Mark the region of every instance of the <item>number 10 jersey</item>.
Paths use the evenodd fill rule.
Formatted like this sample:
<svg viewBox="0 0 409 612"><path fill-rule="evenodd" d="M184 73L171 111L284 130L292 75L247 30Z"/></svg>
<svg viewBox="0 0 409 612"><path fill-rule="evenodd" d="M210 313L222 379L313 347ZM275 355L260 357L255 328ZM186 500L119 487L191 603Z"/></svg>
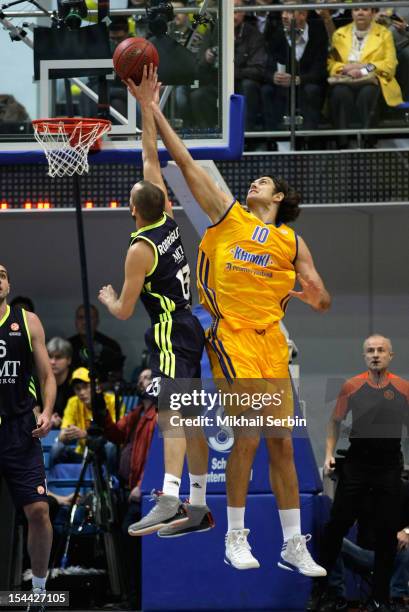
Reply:
<svg viewBox="0 0 409 612"><path fill-rule="evenodd" d="M298 246L297 237L293 229L283 224L277 225L264 223L252 213L243 209L239 202L235 201L219 222L207 229L199 246L197 269L198 288L201 303L212 314L214 321L223 320L232 330L249 329L266 329L283 318L290 297L289 292L294 286L296 277L295 266Z"/></svg>

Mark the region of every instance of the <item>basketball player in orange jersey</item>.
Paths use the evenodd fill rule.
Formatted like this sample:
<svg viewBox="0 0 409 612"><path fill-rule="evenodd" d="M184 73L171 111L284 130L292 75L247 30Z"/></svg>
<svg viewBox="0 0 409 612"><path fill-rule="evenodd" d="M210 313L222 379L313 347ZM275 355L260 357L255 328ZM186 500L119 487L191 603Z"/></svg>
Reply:
<svg viewBox="0 0 409 612"><path fill-rule="evenodd" d="M233 384L241 379L255 379L255 385L273 380L279 383L278 390L287 381L287 395L291 394L288 369L288 346L279 326L290 296L296 297L321 313L329 309L331 300L316 269L310 252L304 241L284 222L296 220L299 213L300 196L281 179L265 176L252 181L247 198L247 210L217 187L208 175L193 159L162 113L152 93L152 108L158 130L167 149L181 170L194 197L213 223L206 231L199 247L197 275L201 302L213 317L212 327L207 333L207 350L215 379L223 378ZM326 576L325 569L317 565L309 554L306 544L310 536L301 535L298 483L294 464L291 429L284 426L279 436L266 436L271 468L271 482L277 501L284 540L279 567L313 577ZM249 530L244 527L245 504L252 464L259 442L259 434L241 436L236 428L234 444L227 464L228 531L226 535L225 562L238 569L258 568L259 564L252 554L247 538ZM292 401L284 400L280 417L292 415L293 405ZM265 415L276 413L274 405L263 410ZM301 286L300 292L293 290L297 278Z"/></svg>

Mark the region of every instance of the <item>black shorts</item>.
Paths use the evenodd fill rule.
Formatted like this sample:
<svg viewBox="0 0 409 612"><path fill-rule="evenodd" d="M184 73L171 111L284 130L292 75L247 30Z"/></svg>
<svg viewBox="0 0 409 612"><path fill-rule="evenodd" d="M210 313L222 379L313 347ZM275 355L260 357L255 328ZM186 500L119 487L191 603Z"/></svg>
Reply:
<svg viewBox="0 0 409 612"><path fill-rule="evenodd" d="M200 364L205 342L204 330L196 317L189 311L183 311L172 316L171 320L157 323L146 331L145 340L150 355L149 366L152 371L153 384L149 386L147 392L153 399L157 397L159 382L164 380L174 380L176 385L178 380L182 386L188 381L194 379L201 379L201 369Z"/></svg>
<svg viewBox="0 0 409 612"><path fill-rule="evenodd" d="M0 427L0 475L3 476L8 485L11 495L16 506L21 507L39 501L48 501L47 494L46 479L42 448L40 440L32 437L32 432L36 427L35 414L31 411L24 415L9 419L3 418Z"/></svg>

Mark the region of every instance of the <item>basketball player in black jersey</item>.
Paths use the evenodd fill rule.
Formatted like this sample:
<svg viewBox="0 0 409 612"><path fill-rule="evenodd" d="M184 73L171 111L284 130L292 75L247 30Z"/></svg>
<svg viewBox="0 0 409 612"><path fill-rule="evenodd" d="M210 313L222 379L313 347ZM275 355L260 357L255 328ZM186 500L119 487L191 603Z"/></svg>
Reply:
<svg viewBox="0 0 409 612"><path fill-rule="evenodd" d="M7 297L10 291L10 285L8 272L4 265L0 265L0 474L7 483L15 506L23 509L28 523L28 534L27 547L31 562L34 593L44 593L52 540L52 528L50 523L43 455L39 438L44 437L51 429L51 417L56 395L56 385L45 343L44 331L41 322L35 314L20 308L10 307L7 303ZM43 404L43 410L36 420L33 410L36 400L36 393L33 378L34 363L40 381ZM32 612L46 609L41 605L31 605L28 609Z"/></svg>
<svg viewBox="0 0 409 612"><path fill-rule="evenodd" d="M132 234L125 264L125 280L119 298L111 285L103 287L99 294L99 299L116 318L128 319L133 313L136 302L140 297L151 319L152 325L144 335L149 350L153 381L150 392L154 397L162 379L191 379L200 378L200 361L204 345L204 333L198 320L191 314L190 271L181 240L179 228L174 220L165 185L161 173L157 150L157 134L151 107L152 91L157 91L157 73L151 66L149 71L145 66L145 73L141 85L132 91L141 105L142 123L143 172L144 178L131 189L130 208L138 230ZM165 474L162 493L156 496L156 506L140 521L130 526L128 532L134 536L145 535L159 530L160 537L180 536L195 531L209 530L214 524L205 500L208 454L208 448L203 432L186 438L183 428L164 436ZM178 496L186 449L188 458L190 482L190 504L181 504Z"/></svg>

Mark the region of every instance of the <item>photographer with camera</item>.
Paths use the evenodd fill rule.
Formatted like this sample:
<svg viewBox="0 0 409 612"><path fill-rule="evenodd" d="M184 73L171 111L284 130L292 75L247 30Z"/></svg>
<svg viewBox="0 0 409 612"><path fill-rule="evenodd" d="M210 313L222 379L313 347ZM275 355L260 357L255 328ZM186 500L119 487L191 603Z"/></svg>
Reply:
<svg viewBox="0 0 409 612"><path fill-rule="evenodd" d="M106 411L103 432L106 439L116 444L122 444L120 453L118 474L125 494L122 523L122 528L124 553L123 557L128 598L131 609L137 609L138 579L137 571L139 550L138 541L128 536L128 527L140 519L140 512L141 484L148 455L157 421L156 402L145 392L152 381L152 371L146 367L139 374L136 385L136 390L139 397L139 403L130 412L126 414L116 423L112 420L110 412Z"/></svg>
<svg viewBox="0 0 409 612"><path fill-rule="evenodd" d="M251 131L257 130L259 126L259 119L262 112L261 99L261 85L264 81L264 76L266 57L263 37L260 33L256 25L245 19L246 14L243 12L234 12L234 23L235 45L234 51L235 65L235 92L245 96L247 105L246 124L246 130ZM244 0L234 0L235 7L239 7L245 4Z"/></svg>
<svg viewBox="0 0 409 612"><path fill-rule="evenodd" d="M119 465L119 477L129 491L129 502L139 503L141 494L140 489L144 469L157 419L156 404L145 391L152 382L152 371L147 368L140 372L136 387L140 400L135 408L116 422L112 418L110 411L105 412L104 434L106 439L116 444L123 444L121 451ZM135 519L128 523L130 524L135 521Z"/></svg>
<svg viewBox="0 0 409 612"><path fill-rule="evenodd" d="M50 468L57 463L82 463L87 437L87 432L93 419L93 415L91 407L91 383L88 369L81 367L74 371L71 378L72 389L75 395L69 399L65 408L58 440L53 446L50 453ZM106 408L115 423L116 418L115 409L115 396L111 393L102 393ZM111 445L107 445L106 449L108 462L111 474L115 469L115 448ZM124 414L124 406L122 405L119 413ZM77 441L75 448L71 445Z"/></svg>
<svg viewBox="0 0 409 612"><path fill-rule="evenodd" d="M234 61L235 92L246 96L246 130L253 131L258 130L262 112L261 97L261 87L264 77L266 57L264 39L257 26L251 19L246 19L246 13L235 11L234 16L234 34L235 38L234 55ZM196 125L200 127L216 126L218 114L217 102L218 98L218 79L219 51L218 28L213 25L204 36L201 49L199 50L198 71L200 83L200 87L191 93L190 97L193 117ZM245 4L244 0L233 0L236 8Z"/></svg>
<svg viewBox="0 0 409 612"><path fill-rule="evenodd" d="M200 86L195 89L190 89L188 102L183 107L185 117L188 117L187 122L199 128L207 128L217 125L218 111L217 107L218 91L218 27L214 24L210 24L203 38L201 45L198 50L197 57L198 75ZM187 107L189 109L190 117L186 112Z"/></svg>
<svg viewBox="0 0 409 612"><path fill-rule="evenodd" d="M340 433L341 422L345 419L348 413L352 412L352 424L349 437L350 443L337 487L329 521L325 527L320 560L329 575L332 570L341 551L343 539L358 517L363 503L369 492L374 495L376 502L372 507L374 526L374 569L371 598L367 605L368 612L374 611L385 612L389 610L389 592L396 551L396 536L399 526L402 459L401 446L402 426L408 427L409 418L409 383L387 370L393 356L391 340L379 335L372 335L365 340L363 347L367 371L350 379L343 385L328 427L324 468L325 473L332 473L335 466L334 452ZM315 579L308 610L320 610L328 596L327 589L328 583L326 578Z"/></svg>
<svg viewBox="0 0 409 612"><path fill-rule="evenodd" d="M192 14L180 13L175 13L173 21L169 22L168 31L168 35L172 38L180 45L187 49L195 56L195 62L199 54L205 33L209 28L209 24L195 24ZM191 95L195 90L189 85L177 85L174 89L174 100L176 108L176 117L183 119L183 127L194 127L199 124L193 120ZM173 9L186 8L188 4L187 0L180 0L176 2L172 2Z"/></svg>

